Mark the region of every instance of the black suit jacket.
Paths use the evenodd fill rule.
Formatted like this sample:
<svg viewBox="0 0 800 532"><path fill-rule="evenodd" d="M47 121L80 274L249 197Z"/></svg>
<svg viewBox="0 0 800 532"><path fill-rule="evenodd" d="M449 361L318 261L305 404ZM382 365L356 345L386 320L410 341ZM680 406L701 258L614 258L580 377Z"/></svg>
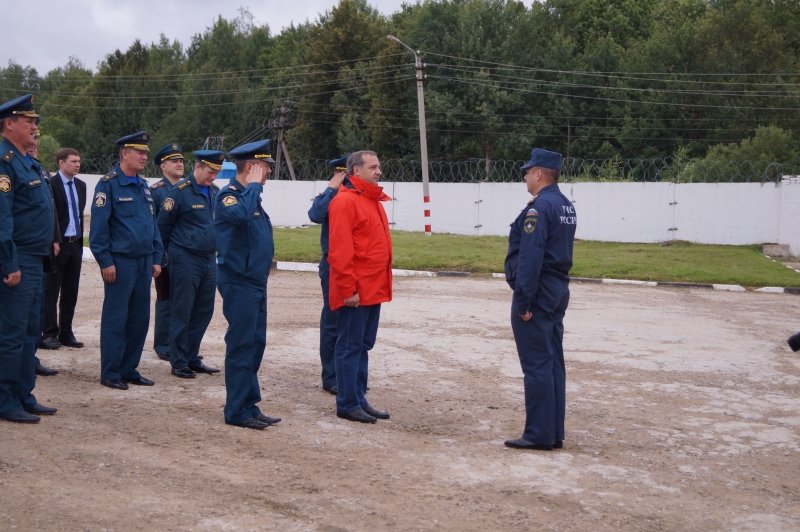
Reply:
<svg viewBox="0 0 800 532"><path fill-rule="evenodd" d="M57 172L52 175L50 180L50 184L54 201L56 206L57 218L63 240L65 237L65 233L69 225L70 220L69 215L69 205L67 197L67 193L60 174ZM86 204L86 183L74 176L73 180L77 195L80 219L80 226L78 229L78 236L82 238L84 234L84 219L83 215Z"/></svg>

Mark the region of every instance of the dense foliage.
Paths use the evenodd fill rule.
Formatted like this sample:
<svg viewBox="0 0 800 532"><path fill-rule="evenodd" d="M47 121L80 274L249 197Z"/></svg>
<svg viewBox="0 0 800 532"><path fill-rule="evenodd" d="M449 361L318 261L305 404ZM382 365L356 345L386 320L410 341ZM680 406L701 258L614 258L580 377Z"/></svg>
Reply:
<svg viewBox="0 0 800 532"><path fill-rule="evenodd" d="M293 159L330 158L364 147L376 150L383 158L419 159L417 108L412 55L385 37L391 33L424 54L429 152L432 160L458 161L470 158L523 159L534 144L584 158L658 158L672 156L733 160L762 159L791 164L799 163L793 132L799 116L800 3L796 0L549 0L531 3L497 0L427 0L385 17L362 0L343 0L313 23L291 26L274 35L268 25L255 24L246 9L234 20L219 19L185 45L163 39L150 45L135 41L126 52L113 51L92 71L75 58L45 75L12 62L0 72L0 93L5 100L32 91L43 119L44 144L76 147L86 159L113 154L113 139L144 128L152 133L154 146L176 141L195 150L210 136L222 137L225 149L247 138L276 136L269 122L283 101L292 101L286 140Z"/></svg>

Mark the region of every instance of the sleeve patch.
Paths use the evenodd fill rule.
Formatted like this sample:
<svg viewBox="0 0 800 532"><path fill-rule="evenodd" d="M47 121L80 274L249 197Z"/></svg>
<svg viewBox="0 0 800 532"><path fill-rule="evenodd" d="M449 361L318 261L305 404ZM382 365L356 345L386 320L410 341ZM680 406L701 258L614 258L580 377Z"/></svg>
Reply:
<svg viewBox="0 0 800 532"><path fill-rule="evenodd" d="M4 175L0 175L0 192L7 193L11 190L11 183L10 179L8 175L2 174Z"/></svg>
<svg viewBox="0 0 800 532"><path fill-rule="evenodd" d="M536 227L538 218L530 216L532 217L528 217L524 220L523 227L526 234L530 234L534 232Z"/></svg>
<svg viewBox="0 0 800 532"><path fill-rule="evenodd" d="M95 206L97 207L101 207L105 206L107 198L106 194L102 192L98 192L95 196Z"/></svg>
<svg viewBox="0 0 800 532"><path fill-rule="evenodd" d="M163 204L162 208L166 211L170 211L173 209L174 205L174 199L172 198L166 198Z"/></svg>
<svg viewBox="0 0 800 532"><path fill-rule="evenodd" d="M238 201L236 197L232 196L227 196L223 198L222 202L224 206L229 207L238 204Z"/></svg>

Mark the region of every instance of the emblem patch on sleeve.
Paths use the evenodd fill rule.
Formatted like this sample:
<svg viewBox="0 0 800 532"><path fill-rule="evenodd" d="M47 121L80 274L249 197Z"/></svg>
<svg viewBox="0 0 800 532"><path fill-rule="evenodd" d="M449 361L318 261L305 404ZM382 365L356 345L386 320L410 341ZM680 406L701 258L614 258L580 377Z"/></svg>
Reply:
<svg viewBox="0 0 800 532"><path fill-rule="evenodd" d="M166 211L170 211L173 209L174 205L174 200L171 198L166 198L163 204L162 208Z"/></svg>
<svg viewBox="0 0 800 532"><path fill-rule="evenodd" d="M11 189L11 183L10 179L8 175L0 175L0 192L6 193L10 191Z"/></svg>
<svg viewBox="0 0 800 532"><path fill-rule="evenodd" d="M224 206L228 207L234 205L238 204L238 200L233 196L226 196L222 201Z"/></svg>
<svg viewBox="0 0 800 532"><path fill-rule="evenodd" d="M95 206L98 207L102 207L106 204L106 200L107 198L105 193L99 192L98 192L95 197Z"/></svg>
<svg viewBox="0 0 800 532"><path fill-rule="evenodd" d="M523 227L526 233L529 234L533 233L536 227L537 223L537 217L529 217L524 220Z"/></svg>

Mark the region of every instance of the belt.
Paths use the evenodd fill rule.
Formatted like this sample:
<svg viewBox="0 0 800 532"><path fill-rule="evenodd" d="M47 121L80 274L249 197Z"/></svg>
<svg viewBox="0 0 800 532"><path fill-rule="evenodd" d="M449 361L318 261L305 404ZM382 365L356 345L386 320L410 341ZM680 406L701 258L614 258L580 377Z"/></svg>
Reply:
<svg viewBox="0 0 800 532"><path fill-rule="evenodd" d="M76 236L72 236L70 237L66 237L70 243L76 242L81 240L82 238L83 237Z"/></svg>

